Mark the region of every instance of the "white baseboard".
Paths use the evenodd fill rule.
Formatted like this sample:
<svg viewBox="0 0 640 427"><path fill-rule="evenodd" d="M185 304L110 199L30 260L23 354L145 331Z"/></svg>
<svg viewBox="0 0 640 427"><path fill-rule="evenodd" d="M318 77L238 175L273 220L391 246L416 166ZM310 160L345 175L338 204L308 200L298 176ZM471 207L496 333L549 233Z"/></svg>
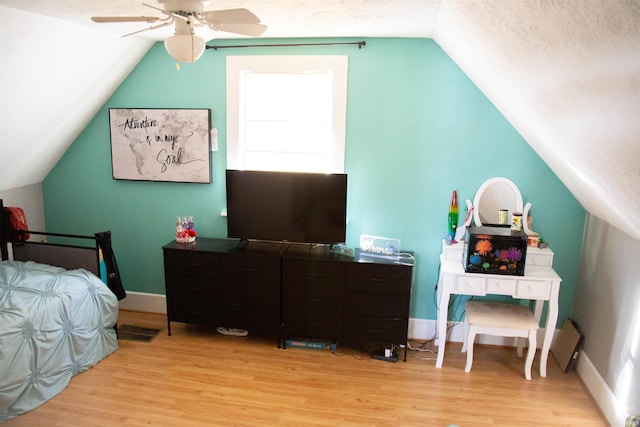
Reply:
<svg viewBox="0 0 640 427"><path fill-rule="evenodd" d="M157 294L129 291L127 291L127 297L119 302L120 309L166 314L166 296L161 294ZM437 321L433 320L412 318L409 321L408 337L420 340L429 340L435 338ZM463 342L464 338L464 329L462 323L454 323L450 322L447 341L458 342ZM484 344L507 345L514 345L512 338L481 336L478 342Z"/></svg>
<svg viewBox="0 0 640 427"><path fill-rule="evenodd" d="M161 294L156 294L128 291L125 299L119 301L119 308L129 310L166 314L166 296Z"/></svg>
<svg viewBox="0 0 640 427"><path fill-rule="evenodd" d="M610 424L615 426L624 425L625 415L616 410L616 397L583 351L577 361L576 370L581 379ZM119 302L120 309L166 314L166 295L127 291L127 297ZM408 336L412 339L423 340L430 340L436 337L437 321L428 319L417 319L411 318L409 322ZM449 322L447 342L464 342L464 328L462 323L455 322ZM514 338L495 337L484 335L479 338L479 343L484 344L507 346L515 346ZM539 336L538 343L542 343L542 336ZM556 334L560 331L556 330Z"/></svg>
<svg viewBox="0 0 640 427"><path fill-rule="evenodd" d="M577 360L576 365L576 369L577 373L611 426L623 426L628 415L624 413L620 410L620 406L615 395L598 372L584 351L583 350Z"/></svg>

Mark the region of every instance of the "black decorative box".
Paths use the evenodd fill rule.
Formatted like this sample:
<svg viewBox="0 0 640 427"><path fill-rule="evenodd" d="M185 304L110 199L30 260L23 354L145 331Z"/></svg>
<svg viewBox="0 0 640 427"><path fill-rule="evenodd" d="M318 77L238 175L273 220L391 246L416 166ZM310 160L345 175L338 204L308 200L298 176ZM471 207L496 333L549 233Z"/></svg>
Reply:
<svg viewBox="0 0 640 427"><path fill-rule="evenodd" d="M471 273L499 274L508 275L524 275L525 264L528 241L526 233L522 231L516 231L506 227L488 227L469 227L466 231L464 256L463 261L465 271Z"/></svg>

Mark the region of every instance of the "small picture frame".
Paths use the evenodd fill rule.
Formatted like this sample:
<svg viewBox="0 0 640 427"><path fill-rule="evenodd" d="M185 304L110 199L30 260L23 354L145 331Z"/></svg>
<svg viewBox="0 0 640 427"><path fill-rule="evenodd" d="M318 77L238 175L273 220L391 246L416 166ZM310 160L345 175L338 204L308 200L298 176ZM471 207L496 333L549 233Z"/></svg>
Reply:
<svg viewBox="0 0 640 427"><path fill-rule="evenodd" d="M126 180L199 183L211 183L211 142L210 138L211 120L211 109L134 109L110 108L109 113L113 180Z"/></svg>

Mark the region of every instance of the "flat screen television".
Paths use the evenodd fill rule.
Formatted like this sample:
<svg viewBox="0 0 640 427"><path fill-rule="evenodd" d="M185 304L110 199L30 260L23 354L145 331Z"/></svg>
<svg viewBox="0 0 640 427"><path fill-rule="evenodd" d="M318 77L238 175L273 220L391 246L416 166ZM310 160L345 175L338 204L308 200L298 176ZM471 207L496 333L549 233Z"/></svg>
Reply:
<svg viewBox="0 0 640 427"><path fill-rule="evenodd" d="M333 244L346 242L346 234L347 174L329 174L234 170L226 170L226 186L228 237L249 240L283 241L305 243Z"/></svg>

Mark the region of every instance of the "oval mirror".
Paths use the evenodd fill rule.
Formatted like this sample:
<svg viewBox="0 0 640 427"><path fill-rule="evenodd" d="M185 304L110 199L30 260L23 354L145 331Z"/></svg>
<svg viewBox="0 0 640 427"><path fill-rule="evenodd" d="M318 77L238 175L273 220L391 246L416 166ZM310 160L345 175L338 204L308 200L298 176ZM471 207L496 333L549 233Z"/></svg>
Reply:
<svg viewBox="0 0 640 427"><path fill-rule="evenodd" d="M499 213L501 209L507 209L508 213L507 220L510 225L512 213L523 213L523 200L520 192L517 186L509 179L500 177L495 177L484 182L476 192L473 204L474 208L473 217L476 226L489 225L499 225Z"/></svg>

